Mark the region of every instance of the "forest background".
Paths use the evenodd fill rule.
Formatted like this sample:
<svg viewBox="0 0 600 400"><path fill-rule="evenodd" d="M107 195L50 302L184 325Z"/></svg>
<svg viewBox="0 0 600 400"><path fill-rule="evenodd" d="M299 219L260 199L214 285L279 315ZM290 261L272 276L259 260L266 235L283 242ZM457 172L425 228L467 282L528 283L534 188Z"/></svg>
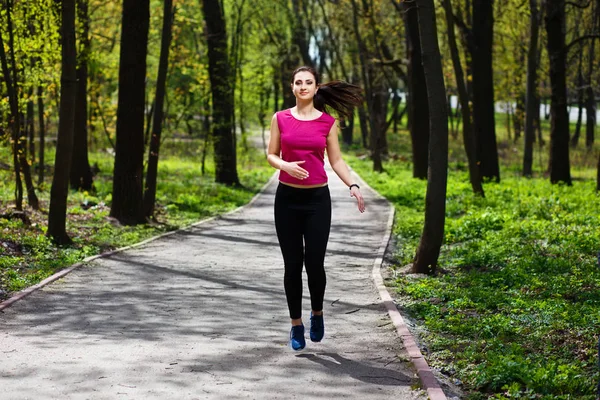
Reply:
<svg viewBox="0 0 600 400"><path fill-rule="evenodd" d="M597 256L600 249L600 179L597 134L597 103L600 92L600 0L435 0L163 0L2 0L0 15L0 298L32 285L64 267L85 258L230 210L248 201L273 174L265 161L263 149L272 112L295 105L289 85L292 71L299 65L316 66L325 81L341 79L364 87L365 101L352 118L340 118L340 133L346 159L357 172L396 206L393 277L389 280L407 317L414 318L425 355L443 379L460 388L470 398L594 398L599 377L597 343L600 326L600 274ZM431 84L438 74L443 91Z"/></svg>

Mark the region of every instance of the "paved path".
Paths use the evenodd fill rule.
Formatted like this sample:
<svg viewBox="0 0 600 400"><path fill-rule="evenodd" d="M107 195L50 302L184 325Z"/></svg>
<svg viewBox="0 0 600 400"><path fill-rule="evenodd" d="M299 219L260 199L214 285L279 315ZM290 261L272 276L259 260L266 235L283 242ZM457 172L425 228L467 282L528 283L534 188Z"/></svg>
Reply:
<svg viewBox="0 0 600 400"><path fill-rule="evenodd" d="M389 206L366 188L367 212L361 216L348 192L335 175L330 177L333 206L333 221L326 265L328 284L325 300L326 337L320 345L307 341L307 349L297 354L287 346L289 323L283 288L282 260L275 234L272 210L276 181L250 206L237 212L147 244L91 263L13 305L0 314L0 399L362 399L411 399L424 397L412 389L418 382L386 312L381 306L371 276L371 269L385 230ZM308 319L308 292L305 279L304 319Z"/></svg>

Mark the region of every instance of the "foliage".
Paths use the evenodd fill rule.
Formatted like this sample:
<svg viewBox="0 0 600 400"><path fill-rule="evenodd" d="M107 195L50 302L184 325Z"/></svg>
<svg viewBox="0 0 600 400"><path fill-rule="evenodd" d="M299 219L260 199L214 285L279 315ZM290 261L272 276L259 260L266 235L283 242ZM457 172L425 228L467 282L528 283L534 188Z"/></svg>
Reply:
<svg viewBox="0 0 600 400"><path fill-rule="evenodd" d="M449 173L445 234L445 241L440 258L441 273L430 278L401 273L401 267L412 262L421 233L426 182L412 179L410 163L397 159L384 165L386 172L378 175L370 171L370 162L360 158L351 158L351 164L369 184L390 200L397 210L394 232L396 247L395 279L389 283L396 288L400 304L408 314L422 322L425 328L422 338L427 347L426 354L431 365L463 383L472 398L593 398L599 377L596 345L600 328L600 271L597 261L600 239L600 199L595 192L595 183L590 179L578 179L572 187L552 185L544 178L524 179L513 172L503 173L505 178L502 184L486 183L486 198L474 197L470 187L466 171L453 168ZM590 176L594 173L579 165L577 175ZM406 134L401 134L394 146L407 140ZM456 152L452 152L451 164L457 166ZM504 169L512 170L504 159ZM459 143L451 142L455 150Z"/></svg>

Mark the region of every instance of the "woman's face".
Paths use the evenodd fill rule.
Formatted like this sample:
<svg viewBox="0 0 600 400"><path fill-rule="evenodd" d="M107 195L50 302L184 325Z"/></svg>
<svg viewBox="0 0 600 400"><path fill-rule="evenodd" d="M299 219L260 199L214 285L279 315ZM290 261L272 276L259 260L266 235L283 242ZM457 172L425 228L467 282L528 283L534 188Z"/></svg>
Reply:
<svg viewBox="0 0 600 400"><path fill-rule="evenodd" d="M317 91L316 81L314 75L307 71L300 71L294 76L294 80L292 84L292 90L294 94L297 99L308 100L313 98Z"/></svg>

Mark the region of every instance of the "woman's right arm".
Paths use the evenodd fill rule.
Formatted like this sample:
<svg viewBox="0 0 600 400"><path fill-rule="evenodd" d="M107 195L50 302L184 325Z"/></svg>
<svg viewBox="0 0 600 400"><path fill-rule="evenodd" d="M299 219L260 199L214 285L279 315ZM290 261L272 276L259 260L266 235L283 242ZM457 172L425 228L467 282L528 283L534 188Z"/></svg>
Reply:
<svg viewBox="0 0 600 400"><path fill-rule="evenodd" d="M267 156L267 160L271 166L277 169L281 169L283 161L280 157L280 131L278 125L277 118L277 114L275 113L272 118L271 122L270 131L270 138L268 148Z"/></svg>

